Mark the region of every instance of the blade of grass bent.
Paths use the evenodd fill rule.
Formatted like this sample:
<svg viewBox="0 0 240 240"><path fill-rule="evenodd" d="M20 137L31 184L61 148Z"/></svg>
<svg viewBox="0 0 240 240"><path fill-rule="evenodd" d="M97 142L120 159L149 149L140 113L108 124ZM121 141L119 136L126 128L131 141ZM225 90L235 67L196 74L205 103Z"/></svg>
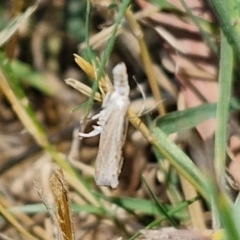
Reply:
<svg viewBox="0 0 240 240"><path fill-rule="evenodd" d="M156 126L160 127L166 134L170 134L176 132L183 131L192 128L196 126L202 122L211 118L214 118L216 115L216 104L214 103L207 103L207 104L179 111L175 111L167 114L164 116L158 118L156 122Z"/></svg>
<svg viewBox="0 0 240 240"><path fill-rule="evenodd" d="M209 200L207 193L207 185L206 178L202 173L195 165L189 157L179 148L170 140L168 138L163 131L156 127L152 128L152 132L158 142L154 146L164 157L168 159L169 162L175 167L177 171L185 177L196 189L202 196L206 198L206 200Z"/></svg>

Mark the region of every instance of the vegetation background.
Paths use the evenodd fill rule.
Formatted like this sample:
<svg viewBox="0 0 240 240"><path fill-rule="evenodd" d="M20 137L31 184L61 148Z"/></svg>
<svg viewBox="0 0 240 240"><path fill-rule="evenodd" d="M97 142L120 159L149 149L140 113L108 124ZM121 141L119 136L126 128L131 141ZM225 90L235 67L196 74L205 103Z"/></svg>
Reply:
<svg viewBox="0 0 240 240"><path fill-rule="evenodd" d="M143 0L101 1L59 0L47 1L15 0L9 1L1 0L0 8L0 161L0 239L167 239L214 239L240 240L239 220L240 210L238 193L240 180L239 135L239 72L238 68L240 52L240 4L238 0L225 1L211 0ZM100 110L100 102L105 92L98 91L98 82L105 86L112 77L112 68L120 62L126 63L129 79L131 104L128 114L129 125L126 142L123 150L124 162L119 185L116 190L96 186L94 179L94 166L98 148L98 137L80 140L78 136L79 130L89 132L93 123L89 118ZM70 207L72 214L68 213Z"/></svg>

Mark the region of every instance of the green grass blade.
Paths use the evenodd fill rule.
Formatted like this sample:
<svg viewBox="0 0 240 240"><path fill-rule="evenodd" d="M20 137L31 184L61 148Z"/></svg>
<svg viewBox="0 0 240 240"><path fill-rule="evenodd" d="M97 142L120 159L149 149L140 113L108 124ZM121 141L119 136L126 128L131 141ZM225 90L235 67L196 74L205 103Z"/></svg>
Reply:
<svg viewBox="0 0 240 240"><path fill-rule="evenodd" d="M94 102L94 96L98 88L98 83L101 78L103 75L106 64L110 56L115 43L118 28L121 22L124 17L125 12L127 8L131 2L130 0L124 0L119 6L118 12L111 35L108 41L104 52L98 68L97 74L96 81L93 82L91 95L88 100L88 109L85 115L85 117L87 117L92 106ZM88 51L87 49L88 56L92 56L92 55L89 44L89 36L87 33L87 38L86 40L88 44ZM88 3L87 8L87 12L90 12L90 6Z"/></svg>
<svg viewBox="0 0 240 240"><path fill-rule="evenodd" d="M171 224L176 228L178 227L177 223L175 221L172 217L173 216L168 215L168 214L164 206L160 203L158 199L152 190L144 177L142 177L142 179L151 195L153 198L157 206L157 207L162 214L167 218L165 219L168 219Z"/></svg>
<svg viewBox="0 0 240 240"><path fill-rule="evenodd" d="M213 199L214 208L217 210L220 222L221 222L221 227L223 228L224 232L224 240L236 240L240 239L240 235L239 222L237 222L234 214L234 207L231 201L227 196L225 192L220 188L217 187L217 183L215 181L211 182L209 181L208 185L209 191L210 192Z"/></svg>
<svg viewBox="0 0 240 240"><path fill-rule="evenodd" d="M230 0L226 1L218 0L212 0L208 2L210 2L220 22L222 29L222 30L225 34L228 41L228 42L236 48L238 57L240 57L240 20L239 1L237 0Z"/></svg>
<svg viewBox="0 0 240 240"><path fill-rule="evenodd" d="M163 216L162 212L159 209L156 202L155 201L137 198L123 197L112 197L110 198L106 197L102 197L105 199L123 208L127 211L132 212L137 212L141 214L145 214L149 216L159 216L159 215ZM186 209L182 210L178 212L174 215L174 217L179 219L183 219L187 218ZM166 212L170 211L173 207L172 205L166 204L162 204L162 205L166 210ZM180 206L183 202L176 204L176 206Z"/></svg>
<svg viewBox="0 0 240 240"><path fill-rule="evenodd" d="M87 1L86 8L85 31L85 42L87 43L87 47L85 52L82 54L86 55L87 60L92 63L93 67L94 66L96 62L96 58L90 46L90 24L91 5L90 1ZM86 103L86 107L84 115L83 126L92 108L94 101L94 97L96 92L98 88L98 81L93 81L92 87L92 91L90 96L89 97L87 102Z"/></svg>
<svg viewBox="0 0 240 240"><path fill-rule="evenodd" d="M221 49L220 60L219 83L219 99L217 105L217 126L215 136L215 165L214 163L217 180L220 187L225 188L225 178L226 156L227 132L227 125L229 116L230 102L232 85L233 63L233 53L231 45L228 42L225 36L222 31L221 36Z"/></svg>
<svg viewBox="0 0 240 240"><path fill-rule="evenodd" d="M211 118L214 118L216 115L216 104L214 103L209 103L196 107L190 108L182 111L178 111L172 112L161 117L157 119L156 126L160 127L162 131L163 131L167 134L171 134L172 133L186 130L192 128L196 126L202 122Z"/></svg>
<svg viewBox="0 0 240 240"><path fill-rule="evenodd" d="M31 86L43 93L48 95L52 95L54 92L55 91L51 88L49 88L49 83L47 79L44 76L37 72L32 69L29 65L16 60L13 60L11 65L12 69L16 76L21 79L22 82L26 83ZM1 55L3 54L1 53L0 53Z"/></svg>
<svg viewBox="0 0 240 240"><path fill-rule="evenodd" d="M170 140L169 139L165 133L155 126L152 130L153 135L154 135L157 140L158 144L154 146L159 153L163 156L175 167L177 171L185 177L196 189L199 193L209 201L209 197L207 193L207 185L205 177L202 173L196 166L189 157Z"/></svg>
<svg viewBox="0 0 240 240"><path fill-rule="evenodd" d="M177 111L171 112L165 115L166 116L159 117L156 121L156 126L158 127L167 134L169 134L182 131L187 130L196 126L206 120L217 117L216 116L216 112L217 104L215 103L208 103L195 107L189 108L181 111ZM229 112L230 111L239 110L240 108L239 100L236 98L232 98L230 104Z"/></svg>
<svg viewBox="0 0 240 240"><path fill-rule="evenodd" d="M168 211L168 215L170 216L174 216L177 212L182 211L182 210L187 208L188 206L189 205L196 201L197 199L198 198L193 198L195 199L188 200L180 204L176 207L175 207ZM161 222L165 220L165 217L160 217L158 218L149 224L144 228L145 230L150 229L154 227L159 225ZM138 238L141 234L138 232L132 236L129 240L133 240Z"/></svg>

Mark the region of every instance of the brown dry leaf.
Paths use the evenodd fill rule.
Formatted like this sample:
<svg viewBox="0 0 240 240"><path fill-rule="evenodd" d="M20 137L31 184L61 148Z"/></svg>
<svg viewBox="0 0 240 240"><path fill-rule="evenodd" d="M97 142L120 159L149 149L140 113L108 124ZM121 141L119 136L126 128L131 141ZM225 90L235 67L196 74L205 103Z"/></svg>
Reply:
<svg viewBox="0 0 240 240"><path fill-rule="evenodd" d="M74 240L74 233L72 219L71 211L69 201L68 193L68 189L64 178L63 171L59 168L54 171L54 172L50 180L52 192L53 192L54 199L56 206L56 213L59 226L62 232L63 238L65 240Z"/></svg>

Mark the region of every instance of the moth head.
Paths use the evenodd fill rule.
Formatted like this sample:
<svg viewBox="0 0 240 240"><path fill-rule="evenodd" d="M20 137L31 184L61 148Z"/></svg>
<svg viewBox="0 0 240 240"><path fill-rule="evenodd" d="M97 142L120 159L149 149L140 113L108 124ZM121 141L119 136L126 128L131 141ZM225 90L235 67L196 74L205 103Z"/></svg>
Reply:
<svg viewBox="0 0 240 240"><path fill-rule="evenodd" d="M121 64L116 65L113 70L113 76L114 86L115 90L119 92L121 94L126 94L126 90L130 91L129 90L128 78L126 66L124 63L119 63Z"/></svg>

